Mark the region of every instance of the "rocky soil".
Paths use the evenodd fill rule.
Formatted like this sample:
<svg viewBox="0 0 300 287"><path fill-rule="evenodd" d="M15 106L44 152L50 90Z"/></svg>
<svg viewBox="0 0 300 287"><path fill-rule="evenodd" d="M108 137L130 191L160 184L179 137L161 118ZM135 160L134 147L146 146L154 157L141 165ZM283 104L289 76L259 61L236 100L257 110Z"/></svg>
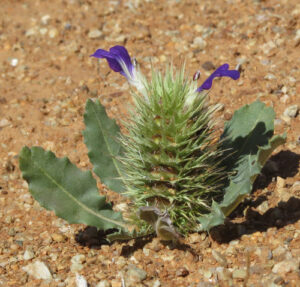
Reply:
<svg viewBox="0 0 300 287"><path fill-rule="evenodd" d="M166 287L235 286L300 286L300 175L299 171L300 151L300 5L298 0L217 0L213 1L181 0L119 0L58 0L46 1L42 0L12 1L2 0L0 10L0 219L0 286L56 286L60 287L73 286L111 287L132 286ZM231 117L235 109L259 99L276 111L275 133L287 132L287 143L274 153L269 169L257 180L251 197L245 201L224 225L207 234L190 234L183 245L174 249L155 238L119 243L107 244L93 228L69 224L42 208L32 198L18 168L18 154L22 146L39 145L56 153L59 157L67 156L83 170L91 166L86 155L87 151L82 139L84 105L88 98L99 98L110 114L118 123L125 118L130 101L128 85L120 75L110 71L105 61L100 62L88 56L98 48L107 49L116 44L125 46L141 65L145 74L150 75L152 65L162 70L171 60L177 68L186 60L187 73L191 76L200 68L203 81L216 67L226 62L233 68L239 65L241 77L237 82L225 79L215 81L209 98L213 104L219 103L221 108L217 115L221 120L220 127ZM99 183L100 192L105 192L105 187ZM122 199L116 198L116 204L122 203Z"/></svg>

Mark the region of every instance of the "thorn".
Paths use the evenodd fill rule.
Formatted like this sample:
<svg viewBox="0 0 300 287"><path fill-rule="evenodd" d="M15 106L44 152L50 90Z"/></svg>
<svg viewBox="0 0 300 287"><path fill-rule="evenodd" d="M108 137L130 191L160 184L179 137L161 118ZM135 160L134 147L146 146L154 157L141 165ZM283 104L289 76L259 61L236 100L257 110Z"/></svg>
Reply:
<svg viewBox="0 0 300 287"><path fill-rule="evenodd" d="M135 57L133 57L132 60L133 66L136 67L138 66L138 63Z"/></svg>
<svg viewBox="0 0 300 287"><path fill-rule="evenodd" d="M197 81L200 77L201 73L200 74L200 70L197 70L193 76L193 81Z"/></svg>
<svg viewBox="0 0 300 287"><path fill-rule="evenodd" d="M242 64L240 63L236 65L235 70L237 70L239 72L243 71L242 70Z"/></svg>

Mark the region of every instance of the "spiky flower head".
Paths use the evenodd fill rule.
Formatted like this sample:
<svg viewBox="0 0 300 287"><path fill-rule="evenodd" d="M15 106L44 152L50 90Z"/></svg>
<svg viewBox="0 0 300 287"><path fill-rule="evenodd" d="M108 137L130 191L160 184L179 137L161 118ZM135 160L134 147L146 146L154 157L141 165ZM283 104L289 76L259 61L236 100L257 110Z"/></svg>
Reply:
<svg viewBox="0 0 300 287"><path fill-rule="evenodd" d="M124 179L128 188L127 194L132 200L132 218L139 227L144 230L154 229L158 235L175 233L173 225L183 234L193 230L197 230L198 218L209 211L212 200L218 200L222 198L222 184L227 175L222 168L222 151L215 135L213 115L214 110L207 102L207 91L211 88L214 77L229 77L235 80L239 78L239 72L235 70L229 70L229 65L225 64L219 67L200 87L196 87L196 81L188 80L184 75L183 69L176 73L171 66L164 75L153 70L151 82L147 82L139 69L133 63L126 49L121 46L116 46L107 51L99 49L92 56L98 58L105 58L112 69L126 77L130 84L136 87L138 93L133 93L135 105L130 121L126 125L128 132L120 137L125 151L122 161ZM200 77L198 72L196 79Z"/></svg>

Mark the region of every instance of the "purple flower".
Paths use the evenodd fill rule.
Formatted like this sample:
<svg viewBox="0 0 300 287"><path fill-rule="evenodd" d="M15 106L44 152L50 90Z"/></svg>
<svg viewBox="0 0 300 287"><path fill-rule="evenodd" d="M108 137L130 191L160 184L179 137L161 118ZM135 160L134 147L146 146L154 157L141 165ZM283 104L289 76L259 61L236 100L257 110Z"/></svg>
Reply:
<svg viewBox="0 0 300 287"><path fill-rule="evenodd" d="M228 64L224 64L221 66L212 73L206 80L206 81L195 91L200 92L204 90L209 90L212 86L213 79L217 77L229 77L235 80L236 80L240 77L240 73L236 70L227 70L229 69L229 65Z"/></svg>
<svg viewBox="0 0 300 287"><path fill-rule="evenodd" d="M102 58L106 59L110 67L113 71L118 72L124 76L130 81L131 81L134 75L134 67L132 63L131 59L125 47L121 46L114 46L107 51L102 49L98 49L95 53L91 55L91 57Z"/></svg>
<svg viewBox="0 0 300 287"><path fill-rule="evenodd" d="M145 86L145 80L142 74L138 68L136 60L132 61L125 47L121 46L114 46L107 51L102 49L98 49L91 57L102 58L106 59L110 67L113 71L118 72L127 78L128 82L132 85L136 87L138 91L142 93L147 100L147 92Z"/></svg>

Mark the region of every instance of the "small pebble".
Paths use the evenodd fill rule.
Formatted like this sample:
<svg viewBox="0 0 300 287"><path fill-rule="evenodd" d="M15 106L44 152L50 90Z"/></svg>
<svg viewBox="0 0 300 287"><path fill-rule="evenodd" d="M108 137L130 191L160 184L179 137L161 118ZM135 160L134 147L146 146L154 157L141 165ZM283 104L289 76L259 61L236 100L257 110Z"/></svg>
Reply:
<svg viewBox="0 0 300 287"><path fill-rule="evenodd" d="M36 35L37 31L37 28L35 27L31 27L33 28L28 29L25 34L26 37L30 37Z"/></svg>
<svg viewBox="0 0 300 287"><path fill-rule="evenodd" d="M165 55L161 55L159 58L160 62L164 62L163 63L167 61L167 57Z"/></svg>
<svg viewBox="0 0 300 287"><path fill-rule="evenodd" d="M22 268L22 269L30 275L37 279L41 279L45 280L48 279L52 279L52 276L48 268L44 262L38 260L38 261L35 262L27 265Z"/></svg>
<svg viewBox="0 0 300 287"><path fill-rule="evenodd" d="M73 272L74 273L79 271L83 269L83 267L84 267L82 263L86 260L84 255L82 254L78 254L74 256L71 259L71 263L72 263L70 268L71 272Z"/></svg>
<svg viewBox="0 0 300 287"><path fill-rule="evenodd" d="M278 263L274 265L273 269L272 267L272 272L277 274L277 273L281 274L285 274L291 272L291 271L295 271L299 269L299 264L298 260L294 259L290 259L292 260L285 260Z"/></svg>
<svg viewBox="0 0 300 287"><path fill-rule="evenodd" d="M232 277L235 279L245 279L247 276L247 271L243 269L237 269L232 272Z"/></svg>
<svg viewBox="0 0 300 287"><path fill-rule="evenodd" d="M44 28L39 29L40 34L43 36L47 34L48 30L48 29L44 27Z"/></svg>
<svg viewBox="0 0 300 287"><path fill-rule="evenodd" d="M39 235L42 240L43 238L43 242L45 245L49 245L52 241L52 239L48 232L49 231L45 231L41 233L39 234L41 235Z"/></svg>
<svg viewBox="0 0 300 287"><path fill-rule="evenodd" d="M224 115L224 119L228 121L232 118L232 113L230 112L225 112Z"/></svg>
<svg viewBox="0 0 300 287"><path fill-rule="evenodd" d="M51 28L53 29L50 29L48 34L50 38L54 38L57 37L58 33L58 30L55 28Z"/></svg>
<svg viewBox="0 0 300 287"><path fill-rule="evenodd" d="M233 256L231 255L236 255L237 253L236 248L233 246L229 246L226 248L226 252L225 250L226 255Z"/></svg>
<svg viewBox="0 0 300 287"><path fill-rule="evenodd" d="M229 245L231 246L235 246L239 244L240 241L238 240L234 240L230 241Z"/></svg>
<svg viewBox="0 0 300 287"><path fill-rule="evenodd" d="M16 67L18 64L19 60L17 58L13 58L10 62L10 63L12 67Z"/></svg>
<svg viewBox="0 0 300 287"><path fill-rule="evenodd" d="M213 275L211 271L210 270L206 270L203 272L203 276L207 279L210 279L212 276Z"/></svg>
<svg viewBox="0 0 300 287"><path fill-rule="evenodd" d="M76 273L76 287L88 287L88 284L85 278L84 276L83 278L83 276Z"/></svg>
<svg viewBox="0 0 300 287"><path fill-rule="evenodd" d="M43 25L48 25L51 18L51 16L49 15L44 15L43 17L42 15L41 22Z"/></svg>
<svg viewBox="0 0 300 287"><path fill-rule="evenodd" d="M88 36L88 37L92 39L96 39L101 37L103 33L99 30L97 29L93 29L89 31Z"/></svg>
<svg viewBox="0 0 300 287"><path fill-rule="evenodd" d="M151 286L154 287L161 287L161 284L159 280L158 279L154 281Z"/></svg>
<svg viewBox="0 0 300 287"><path fill-rule="evenodd" d="M24 253L23 258L25 260L29 260L35 257L35 255L33 251L29 249L26 249Z"/></svg>
<svg viewBox="0 0 300 287"><path fill-rule="evenodd" d="M281 119L288 125L292 124L291 123L291 118L289 116L281 115Z"/></svg>
<svg viewBox="0 0 300 287"><path fill-rule="evenodd" d="M282 246L278 246L277 248L272 251L273 257L275 259L278 261L284 260L285 259L285 255L287 251L287 249Z"/></svg>
<svg viewBox="0 0 300 287"><path fill-rule="evenodd" d="M19 249L19 245L16 244L12 244L10 247L10 249L14 251Z"/></svg>
<svg viewBox="0 0 300 287"><path fill-rule="evenodd" d="M263 214L269 209L269 206L268 201L265 201L261 203L257 208L258 211Z"/></svg>
<svg viewBox="0 0 300 287"><path fill-rule="evenodd" d="M71 258L71 262L73 263L77 262L82 263L86 261L84 260L86 260L84 255L82 254L78 254L76 255Z"/></svg>
<svg viewBox="0 0 300 287"><path fill-rule="evenodd" d="M284 188L286 184L285 181L286 180L278 176L276 179L277 183L276 182L276 187L277 189Z"/></svg>
<svg viewBox="0 0 300 287"><path fill-rule="evenodd" d="M275 80L276 78L276 76L272 74L268 73L264 78L264 79L269 80Z"/></svg>
<svg viewBox="0 0 300 287"><path fill-rule="evenodd" d="M185 276L189 275L189 273L188 269L187 269L184 267L180 267L180 268L176 270L176 276L179 277L187 277Z"/></svg>
<svg viewBox="0 0 300 287"><path fill-rule="evenodd" d="M209 61L207 61L202 64L202 68L208 71L216 69L215 68L215 67L213 63Z"/></svg>
<svg viewBox="0 0 300 287"><path fill-rule="evenodd" d="M0 128L3 128L9 125L10 125L10 121L8 121L8 120L4 118L0 120Z"/></svg>
<svg viewBox="0 0 300 287"><path fill-rule="evenodd" d="M126 259L122 256L120 256L116 261L115 263L118 267L118 269L122 269L127 263Z"/></svg>
<svg viewBox="0 0 300 287"><path fill-rule="evenodd" d="M139 268L132 264L129 264L128 269L126 273L126 281L130 282L131 283L139 283L146 279L147 275L146 271L143 271L145 270Z"/></svg>
<svg viewBox="0 0 300 287"><path fill-rule="evenodd" d="M112 287L112 285L106 280L104 280L100 282L95 286L98 287Z"/></svg>
<svg viewBox="0 0 300 287"><path fill-rule="evenodd" d="M188 242L192 244L196 243L200 243L202 241L201 236L199 233L194 233L190 235L188 239L190 241Z"/></svg>
<svg viewBox="0 0 300 287"><path fill-rule="evenodd" d="M284 112L283 115L286 116L290 117L291 118L295 118L297 116L298 110L299 109L298 105L292 105L288 107L287 107Z"/></svg>
<svg viewBox="0 0 300 287"><path fill-rule="evenodd" d="M300 192L300 181L295 181L292 186L291 189L291 191L295 193L296 192Z"/></svg>
<svg viewBox="0 0 300 287"><path fill-rule="evenodd" d="M71 30L72 26L70 23L65 23L64 28L66 30Z"/></svg>
<svg viewBox="0 0 300 287"><path fill-rule="evenodd" d="M150 250L149 249L144 247L143 250L143 252L145 256L149 256L150 252Z"/></svg>
<svg viewBox="0 0 300 287"><path fill-rule="evenodd" d="M227 261L225 257L219 252L215 250L212 250L212 255L215 259L221 266L226 267L227 265Z"/></svg>
<svg viewBox="0 0 300 287"><path fill-rule="evenodd" d="M64 242L66 238L61 234L54 233L52 234L51 235L52 239L56 242Z"/></svg>
<svg viewBox="0 0 300 287"><path fill-rule="evenodd" d="M206 41L201 37L196 37L193 42L193 48L197 48L201 50L204 50L207 45Z"/></svg>
<svg viewBox="0 0 300 287"><path fill-rule="evenodd" d="M284 94L284 95L280 97L280 102L285 104L289 102L290 98L287 94Z"/></svg>

